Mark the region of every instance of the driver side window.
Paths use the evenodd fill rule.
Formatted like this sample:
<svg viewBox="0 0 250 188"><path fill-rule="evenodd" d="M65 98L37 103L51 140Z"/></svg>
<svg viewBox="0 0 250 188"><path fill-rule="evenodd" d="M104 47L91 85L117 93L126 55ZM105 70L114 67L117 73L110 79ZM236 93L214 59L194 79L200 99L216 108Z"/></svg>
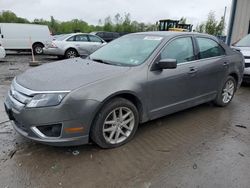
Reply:
<svg viewBox="0 0 250 188"><path fill-rule="evenodd" d="M191 37L186 37L184 38L179 38L174 40L169 43L161 53L161 59L175 59L177 60L177 64L181 63L195 60L194 50L193 47L193 43Z"/></svg>

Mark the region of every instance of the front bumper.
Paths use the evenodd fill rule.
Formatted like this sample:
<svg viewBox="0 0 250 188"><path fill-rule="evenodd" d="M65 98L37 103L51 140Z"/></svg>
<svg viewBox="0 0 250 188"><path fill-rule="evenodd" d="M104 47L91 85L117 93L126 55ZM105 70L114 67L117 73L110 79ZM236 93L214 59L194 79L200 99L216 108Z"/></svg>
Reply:
<svg viewBox="0 0 250 188"><path fill-rule="evenodd" d="M61 56L65 55L65 53L62 49L58 48L50 48L44 47L43 49L43 53L46 55L50 55Z"/></svg>
<svg viewBox="0 0 250 188"><path fill-rule="evenodd" d="M61 104L57 106L52 107L34 108L27 108L21 103L11 96L11 94L9 93L4 103L6 112L8 115L10 120L13 120L14 124L14 128L18 133L27 138L38 142L50 145L57 146L67 146L80 145L85 144L89 142L89 133L91 124L94 117L94 113L96 109L99 104L99 102L93 100L81 101L76 101L70 104ZM39 131L36 127L51 126L56 124L60 124L61 126L60 136L56 137L46 136ZM82 131L76 132L67 132L66 130L69 128L77 128L75 127L82 128Z"/></svg>

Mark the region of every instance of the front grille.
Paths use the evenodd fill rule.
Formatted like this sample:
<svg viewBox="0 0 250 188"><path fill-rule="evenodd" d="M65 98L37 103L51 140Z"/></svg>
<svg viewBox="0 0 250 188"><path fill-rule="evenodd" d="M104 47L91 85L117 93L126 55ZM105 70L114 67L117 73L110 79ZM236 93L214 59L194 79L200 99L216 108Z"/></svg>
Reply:
<svg viewBox="0 0 250 188"><path fill-rule="evenodd" d="M243 58L247 59L250 59L250 56L246 56Z"/></svg>
<svg viewBox="0 0 250 188"><path fill-rule="evenodd" d="M27 94L24 93L20 91L12 84L11 87L10 91L10 95L19 102L23 104L25 104L29 103L32 99L32 97L27 95Z"/></svg>

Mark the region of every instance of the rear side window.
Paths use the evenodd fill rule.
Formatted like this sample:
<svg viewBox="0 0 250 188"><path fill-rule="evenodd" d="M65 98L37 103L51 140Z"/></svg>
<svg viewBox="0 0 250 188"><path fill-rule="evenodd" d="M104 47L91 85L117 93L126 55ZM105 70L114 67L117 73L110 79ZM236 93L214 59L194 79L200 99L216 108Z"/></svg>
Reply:
<svg viewBox="0 0 250 188"><path fill-rule="evenodd" d="M99 38L95 36L89 35L89 38L91 42L97 42L102 43L102 40Z"/></svg>
<svg viewBox="0 0 250 188"><path fill-rule="evenodd" d="M75 41L86 42L88 41L88 39L87 35L76 35L75 37Z"/></svg>
<svg viewBox="0 0 250 188"><path fill-rule="evenodd" d="M69 41L74 41L75 40L75 36L73 36L68 39L66 40Z"/></svg>
<svg viewBox="0 0 250 188"><path fill-rule="evenodd" d="M206 38L197 38L197 40L199 48L199 58L202 59L214 57L219 56L225 55L225 51L218 43L213 40Z"/></svg>
<svg viewBox="0 0 250 188"><path fill-rule="evenodd" d="M177 63L181 63L195 60L194 52L193 47L193 43L191 37L186 37L184 38L179 38L174 40L168 44L161 54L161 59L176 59L177 61Z"/></svg>

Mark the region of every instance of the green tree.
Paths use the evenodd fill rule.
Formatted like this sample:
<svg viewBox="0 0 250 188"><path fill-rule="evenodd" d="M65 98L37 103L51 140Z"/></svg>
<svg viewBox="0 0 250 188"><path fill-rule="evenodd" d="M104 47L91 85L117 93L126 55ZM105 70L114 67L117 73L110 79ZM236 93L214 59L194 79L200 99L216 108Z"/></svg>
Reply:
<svg viewBox="0 0 250 188"><path fill-rule="evenodd" d="M29 21L27 19L19 17L16 16L16 14L10 11L2 11L0 14L0 22L5 23L29 23Z"/></svg>
<svg viewBox="0 0 250 188"><path fill-rule="evenodd" d="M196 27L195 31L200 33L204 33L205 31L205 24L203 23L200 24L199 23Z"/></svg>
<svg viewBox="0 0 250 188"><path fill-rule="evenodd" d="M50 20L40 19L42 18L37 18L30 22L27 19L16 16L16 14L10 11L4 11L0 13L0 22L15 23L28 23L35 24L48 25L52 33L55 34L70 33L79 31L81 32L104 31L128 32L134 32L147 31L156 30L156 28L155 24L146 23L140 23L136 21L131 20L131 17L129 13L124 13L126 14L122 15L118 13L113 17L112 18L109 16L103 20L99 19L98 24L99 25L90 25L86 22L83 20L78 19L74 19L69 21L65 21L61 22L57 20L52 16L51 15ZM184 17L183 20L185 20Z"/></svg>
<svg viewBox="0 0 250 188"><path fill-rule="evenodd" d="M224 16L222 17L221 18L221 19L216 28L216 35L223 35L224 34L225 24L224 20Z"/></svg>
<svg viewBox="0 0 250 188"><path fill-rule="evenodd" d="M113 31L113 24L110 16L109 16L105 18L104 23L103 30L106 31Z"/></svg>
<svg viewBox="0 0 250 188"><path fill-rule="evenodd" d="M224 21L224 17L221 17L220 21L217 21L215 17L215 13L211 11L210 13L209 11L208 17L206 21L202 23L197 25L196 27L196 31L201 33L205 33L217 36L219 35L223 35L224 33L225 25Z"/></svg>
<svg viewBox="0 0 250 188"><path fill-rule="evenodd" d="M205 25L205 32L212 35L216 35L217 33L217 26L218 22L216 21L215 14L214 12L210 12L208 15L208 18Z"/></svg>

